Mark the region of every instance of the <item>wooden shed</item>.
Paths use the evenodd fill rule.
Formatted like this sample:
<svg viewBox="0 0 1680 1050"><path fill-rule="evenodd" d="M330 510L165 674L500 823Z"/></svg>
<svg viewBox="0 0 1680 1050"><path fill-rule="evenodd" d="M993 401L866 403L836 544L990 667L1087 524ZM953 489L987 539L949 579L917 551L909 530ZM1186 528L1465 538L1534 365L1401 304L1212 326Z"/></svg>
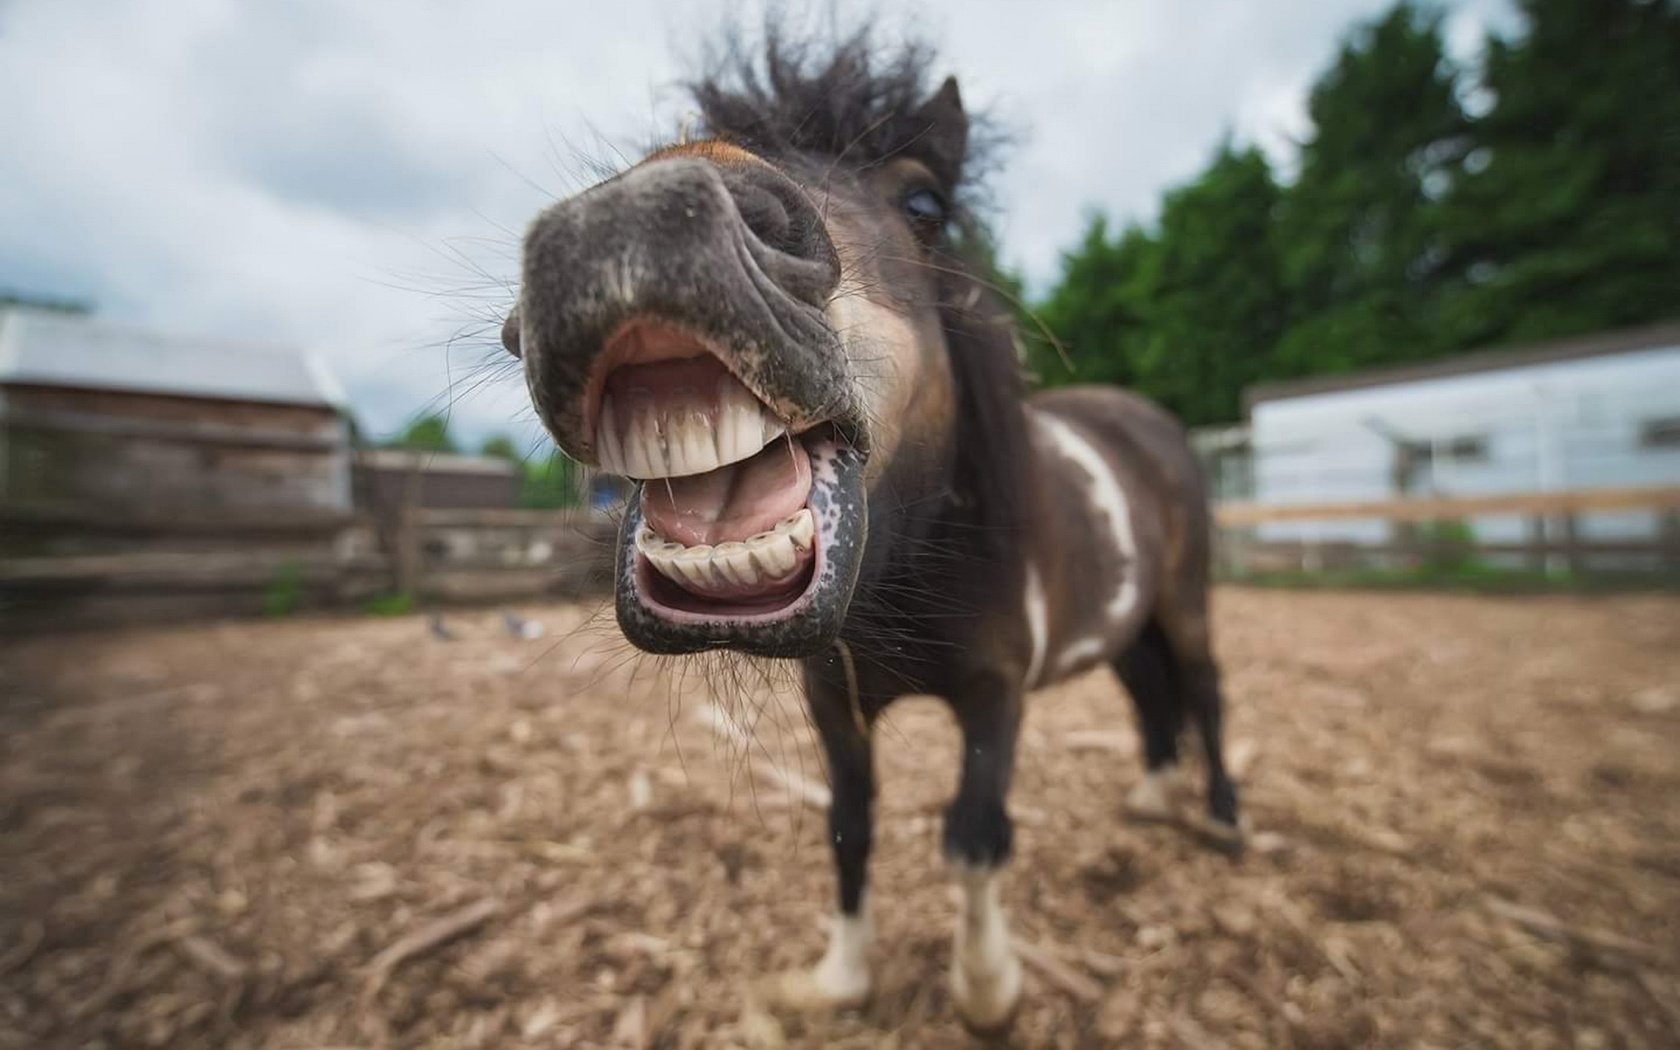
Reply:
<svg viewBox="0 0 1680 1050"><path fill-rule="evenodd" d="M336 383L314 358L293 348L161 335L65 310L11 305L0 310L0 501L12 511L76 517L97 515L149 518L347 515L351 508L349 426Z"/></svg>
<svg viewBox="0 0 1680 1050"><path fill-rule="evenodd" d="M161 336L69 310L0 303L0 630L286 612L301 608L350 605L396 595L423 601L499 601L575 592L608 580L613 523L599 514L514 509L521 479L515 466L501 459L388 450L354 450L354 430L336 384L315 359L297 349Z"/></svg>
<svg viewBox="0 0 1680 1050"><path fill-rule="evenodd" d="M340 538L352 520L350 424L337 385L316 360L295 348L170 336L112 323L76 310L0 304L0 622L38 625L247 612L344 591Z"/></svg>

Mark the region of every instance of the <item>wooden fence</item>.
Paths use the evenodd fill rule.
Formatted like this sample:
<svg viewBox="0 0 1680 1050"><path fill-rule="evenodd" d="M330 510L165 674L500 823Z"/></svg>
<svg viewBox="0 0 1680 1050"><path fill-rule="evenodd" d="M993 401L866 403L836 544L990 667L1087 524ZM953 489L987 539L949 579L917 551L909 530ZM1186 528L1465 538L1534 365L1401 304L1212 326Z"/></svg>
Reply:
<svg viewBox="0 0 1680 1050"><path fill-rule="evenodd" d="M575 511L473 510L408 510L384 523L372 515L314 514L266 515L112 515L37 507L0 509L0 624L22 629L250 614L301 608L353 607L382 596L407 595L421 602L491 602L598 593L608 587L615 524L605 516Z"/></svg>
<svg viewBox="0 0 1680 1050"><path fill-rule="evenodd" d="M1581 575L1597 572L1680 574L1680 486L1642 486L1462 497L1439 496L1386 501L1301 504L1224 503L1215 507L1217 568L1226 578L1287 569L1315 571L1371 567L1408 567L1470 555L1490 556L1531 569L1561 569ZM1353 521L1390 522L1389 539L1376 544L1332 539L1262 540L1255 529L1267 523ZM1653 511L1659 524L1653 533L1643 538L1612 539L1589 536L1582 526L1584 516L1629 511ZM1470 532L1456 535L1420 527L1440 523L1466 523L1494 517L1519 518L1526 523L1523 540L1490 543Z"/></svg>
<svg viewBox="0 0 1680 1050"><path fill-rule="evenodd" d="M610 589L616 522L599 512L501 509L441 510L408 511L401 516L394 546L393 582L397 592L435 601L485 601L542 595L595 593Z"/></svg>
<svg viewBox="0 0 1680 1050"><path fill-rule="evenodd" d="M352 607L384 595L408 595L422 602L492 602L604 593L609 590L615 525L607 516L581 511L400 509L394 516L319 514L253 515L107 514L38 506L0 508L0 626L28 628L260 613L283 607ZM1269 571L1407 567L1475 554L1531 568L1591 574L1611 565L1680 578L1680 485L1511 495L1296 505L1229 503L1217 507L1217 570L1228 579ZM1255 530L1268 522L1375 520L1390 523L1389 537L1379 544L1310 540L1261 540ZM1585 515L1632 510L1656 512L1659 528L1644 539L1591 538L1580 526ZM1468 522L1499 515L1527 520L1526 537L1517 542L1488 542L1462 532L1452 537L1415 527L1431 522Z"/></svg>

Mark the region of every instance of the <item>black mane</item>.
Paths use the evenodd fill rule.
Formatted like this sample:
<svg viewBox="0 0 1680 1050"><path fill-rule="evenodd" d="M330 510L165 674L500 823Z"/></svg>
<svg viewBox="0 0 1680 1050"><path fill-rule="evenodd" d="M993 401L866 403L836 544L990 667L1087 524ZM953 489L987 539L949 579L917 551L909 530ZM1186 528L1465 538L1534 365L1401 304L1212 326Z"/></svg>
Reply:
<svg viewBox="0 0 1680 1050"><path fill-rule="evenodd" d="M977 552L1014 584L1022 563L1018 555L1035 498L1031 468L1032 452L1024 406L1026 390L1017 349L1018 333L1011 308L994 286L972 275L978 266L946 256L951 263L943 272L941 284L941 314L957 390L956 468L955 485L960 495L973 501Z"/></svg>
<svg viewBox="0 0 1680 1050"><path fill-rule="evenodd" d="M847 167L866 168L900 156L917 157L928 126L917 110L933 93L934 50L919 40L881 46L867 28L845 34L792 39L773 21L764 28L762 45L750 45L739 32L729 32L705 64L705 74L687 84L705 133L771 156L798 153L828 156ZM973 189L987 165L992 144L988 121L970 114L971 129L965 154L949 176L949 191Z"/></svg>

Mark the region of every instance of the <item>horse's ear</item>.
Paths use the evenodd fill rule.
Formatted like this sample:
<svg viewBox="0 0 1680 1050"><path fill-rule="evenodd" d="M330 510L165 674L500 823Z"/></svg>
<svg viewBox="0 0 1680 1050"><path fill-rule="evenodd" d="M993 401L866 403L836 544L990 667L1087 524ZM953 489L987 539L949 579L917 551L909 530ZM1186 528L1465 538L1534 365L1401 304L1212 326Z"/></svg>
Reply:
<svg viewBox="0 0 1680 1050"><path fill-rule="evenodd" d="M964 110L956 77L947 77L937 92L916 111L916 121L926 124L926 130L914 148L948 187L954 188L960 177L968 136L968 118Z"/></svg>

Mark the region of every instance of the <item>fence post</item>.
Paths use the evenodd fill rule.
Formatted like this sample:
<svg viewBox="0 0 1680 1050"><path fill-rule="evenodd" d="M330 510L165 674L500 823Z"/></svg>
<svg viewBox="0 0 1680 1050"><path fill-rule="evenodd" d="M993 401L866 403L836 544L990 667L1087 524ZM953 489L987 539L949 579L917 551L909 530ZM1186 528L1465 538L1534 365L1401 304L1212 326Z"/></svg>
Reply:
<svg viewBox="0 0 1680 1050"><path fill-rule="evenodd" d="M1245 574L1246 567L1243 555L1243 537L1241 529L1220 525L1215 517L1211 524L1211 536L1213 547L1213 562L1216 579L1228 581L1237 579Z"/></svg>
<svg viewBox="0 0 1680 1050"><path fill-rule="evenodd" d="M1565 564L1569 575L1577 577L1583 573L1585 566L1585 554L1581 542L1578 514L1570 512L1563 516L1563 531L1565 547Z"/></svg>
<svg viewBox="0 0 1680 1050"><path fill-rule="evenodd" d="M1661 515L1658 528L1660 546L1659 561L1662 568L1670 572L1680 572L1680 512L1669 510Z"/></svg>
<svg viewBox="0 0 1680 1050"><path fill-rule="evenodd" d="M1537 573L1545 573L1548 562L1546 548L1548 540L1545 515L1536 514L1527 518L1527 530L1530 547L1526 554L1525 567Z"/></svg>
<svg viewBox="0 0 1680 1050"><path fill-rule="evenodd" d="M397 513L394 573L397 593L418 600L420 590L421 558L421 473L416 454L416 461L405 480L402 497Z"/></svg>

